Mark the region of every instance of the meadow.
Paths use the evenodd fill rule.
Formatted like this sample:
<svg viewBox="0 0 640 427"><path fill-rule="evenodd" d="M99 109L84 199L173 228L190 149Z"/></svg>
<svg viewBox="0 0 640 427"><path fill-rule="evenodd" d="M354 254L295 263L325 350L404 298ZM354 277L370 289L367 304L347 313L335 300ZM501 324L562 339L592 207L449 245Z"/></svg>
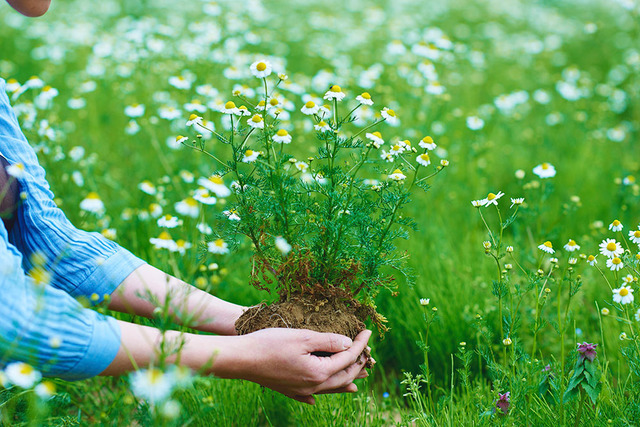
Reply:
<svg viewBox="0 0 640 427"><path fill-rule="evenodd" d="M239 243L227 254L207 253L204 243L229 208L221 198L215 206L198 203L195 216L183 204L198 189L197 180L214 172L211 160L180 143L178 137L195 133L185 123L195 113L219 133L227 132L231 122L219 111L228 100L258 99L262 84L250 72L251 63L264 59L286 76L276 91L282 124L294 138L289 148L301 159L317 155L312 120L299 111L309 100L319 100L332 85L340 85L350 106L361 92L370 93L375 105L360 108L352 128L356 134L386 106L397 112L399 124L381 123L377 129L389 140L410 140L414 147L427 135L438 145L431 153L433 164L449 163L424 192L418 190L400 214L415 220L417 228L394 244L407 255L412 280L396 273L397 293L381 292L375 302L391 328L382 338L375 332L370 343L377 364L354 395L320 396L316 406L308 407L250 383L197 376L165 402L151 403L131 392L130 378L97 378L75 383L53 380L55 395L45 398L14 385L0 391L1 422L5 425L600 425L640 425L640 306L632 297L640 276L640 147L640 4L634 0L512 1L326 1L317 4L300 0L191 2L106 0L98 2L54 1L49 14L34 21L20 16L5 4L0 5L0 76L6 81L24 133L37 151L58 204L77 227L104 234L146 261L224 299L249 306L275 297L249 286L251 243ZM203 138L212 153L225 152L210 132ZM167 213L181 222L169 231L157 223ZM171 251L156 244L164 230L176 244ZM369 179L386 179L372 168Z"/></svg>

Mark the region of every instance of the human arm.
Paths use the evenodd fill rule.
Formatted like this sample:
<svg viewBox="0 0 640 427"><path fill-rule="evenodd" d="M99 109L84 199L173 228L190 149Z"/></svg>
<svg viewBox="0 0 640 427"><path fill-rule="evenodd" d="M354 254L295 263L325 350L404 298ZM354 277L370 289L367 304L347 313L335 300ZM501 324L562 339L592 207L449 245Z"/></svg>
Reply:
<svg viewBox="0 0 640 427"><path fill-rule="evenodd" d="M134 369L134 366L147 367L158 359L160 344L164 339L165 347L180 347L179 363L204 374L212 374L224 378L246 379L272 389L299 401L311 404L315 402L313 394L340 392L354 392L358 390L353 381L367 376L361 355L372 332L363 330L353 341L342 335L316 332L307 330L274 328L262 330L244 336L220 336L198 335L168 331L163 335L157 329L120 321L122 333L122 344L115 359L101 375L119 375ZM316 356L312 354L317 351L336 353L329 357ZM178 356L174 354L166 358L167 363L175 363Z"/></svg>

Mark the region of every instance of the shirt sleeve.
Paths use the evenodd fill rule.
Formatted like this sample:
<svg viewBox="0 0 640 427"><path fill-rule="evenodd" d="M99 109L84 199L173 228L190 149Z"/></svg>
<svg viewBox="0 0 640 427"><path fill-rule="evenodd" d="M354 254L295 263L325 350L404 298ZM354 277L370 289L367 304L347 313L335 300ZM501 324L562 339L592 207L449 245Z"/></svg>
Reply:
<svg viewBox="0 0 640 427"><path fill-rule="evenodd" d="M68 380L78 380L98 375L108 367L115 357L120 346L121 330L116 320L85 308L64 291L38 283L24 273L21 264L21 256L18 250L6 241L6 231L0 221L0 297L0 369L13 361L22 361L32 365L46 376L53 376Z"/></svg>
<svg viewBox="0 0 640 427"><path fill-rule="evenodd" d="M144 263L128 251L97 233L91 233L75 228L53 201L53 195L46 180L44 169L39 165L36 154L21 131L4 89L4 81L0 80L0 151L12 165L20 163L24 166L24 172L19 180L20 191L22 199L16 215L16 221L10 233L10 241L23 255L23 270L30 271L33 267L33 255L38 254L46 260L48 269L53 272L50 284L76 297L84 296L95 302L100 302L105 294L111 294L116 288L131 272ZM89 298L95 293L98 298Z"/></svg>

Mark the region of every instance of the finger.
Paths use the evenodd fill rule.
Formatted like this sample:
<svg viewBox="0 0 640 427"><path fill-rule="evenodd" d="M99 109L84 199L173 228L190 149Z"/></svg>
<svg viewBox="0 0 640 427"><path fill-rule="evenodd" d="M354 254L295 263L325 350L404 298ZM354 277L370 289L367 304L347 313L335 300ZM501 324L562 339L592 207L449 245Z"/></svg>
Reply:
<svg viewBox="0 0 640 427"><path fill-rule="evenodd" d="M357 374L356 379L361 379L365 378L369 376L369 372L365 369L367 368L362 368L358 375Z"/></svg>
<svg viewBox="0 0 640 427"><path fill-rule="evenodd" d="M358 389L357 385L352 383L345 387L338 388L334 389L321 391L316 393L317 394L324 394L345 393L354 393L358 391Z"/></svg>
<svg viewBox="0 0 640 427"><path fill-rule="evenodd" d="M363 367L363 363L353 363L353 364L329 377L326 381L316 387L314 393L326 390L330 390L345 387L352 383L360 373Z"/></svg>
<svg viewBox="0 0 640 427"><path fill-rule="evenodd" d="M319 352L339 353L352 347L353 341L348 337L343 335L332 333L321 333L313 331L305 331L309 333L307 337L307 349L309 353Z"/></svg>
<svg viewBox="0 0 640 427"><path fill-rule="evenodd" d="M313 396L297 395L292 395L294 396L286 396L297 401L311 405L313 405L317 402Z"/></svg>
<svg viewBox="0 0 640 427"><path fill-rule="evenodd" d="M367 342L372 332L369 330L364 330L358 334L353 342L353 344L348 350L342 351L331 356L320 359L322 363L326 364L326 368L331 372L336 373L345 369L356 362L364 350L367 344Z"/></svg>

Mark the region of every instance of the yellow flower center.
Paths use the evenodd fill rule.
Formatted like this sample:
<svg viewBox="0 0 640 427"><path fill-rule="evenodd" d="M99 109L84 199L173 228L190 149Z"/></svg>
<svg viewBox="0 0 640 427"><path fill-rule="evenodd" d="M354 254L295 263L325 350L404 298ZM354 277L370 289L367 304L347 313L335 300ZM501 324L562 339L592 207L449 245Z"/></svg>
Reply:
<svg viewBox="0 0 640 427"><path fill-rule="evenodd" d="M197 206L197 204L196 200L191 197L189 197L184 200L184 201L186 204L193 207L193 206Z"/></svg>
<svg viewBox="0 0 640 427"><path fill-rule="evenodd" d="M158 239L165 240L171 240L171 236L170 235L167 231L162 231L164 232L161 232L158 238Z"/></svg>
<svg viewBox="0 0 640 427"><path fill-rule="evenodd" d="M179 134L176 138L176 141L178 141L184 138L184 136L180 135Z"/></svg>
<svg viewBox="0 0 640 427"><path fill-rule="evenodd" d="M222 247L224 245L224 241L222 239L218 239L214 241L214 245L220 247Z"/></svg>
<svg viewBox="0 0 640 427"><path fill-rule="evenodd" d="M576 242L574 240L570 240L568 243L569 246L576 246Z"/></svg>
<svg viewBox="0 0 640 427"><path fill-rule="evenodd" d="M267 68L267 64L263 62L258 62L258 64L256 66L257 71L261 72L266 70Z"/></svg>
<svg viewBox="0 0 640 427"><path fill-rule="evenodd" d="M43 88L43 92L46 92L52 89L52 87L48 85ZM134 106L137 106L137 104L134 104Z"/></svg>
<svg viewBox="0 0 640 427"><path fill-rule="evenodd" d="M222 185L223 184L223 180L222 179L219 175L216 175L209 178L209 180L213 183L218 185Z"/></svg>
<svg viewBox="0 0 640 427"><path fill-rule="evenodd" d="M612 259L612 264L617 265L622 263L620 262L622 262L620 258L616 257Z"/></svg>
<svg viewBox="0 0 640 427"><path fill-rule="evenodd" d="M278 130L276 134L281 137L287 136L288 134L288 133L285 129L282 129Z"/></svg>
<svg viewBox="0 0 640 427"><path fill-rule="evenodd" d="M393 174L402 174L402 171L399 169L395 169L397 170L394 170Z"/></svg>
<svg viewBox="0 0 640 427"><path fill-rule="evenodd" d="M548 163L543 163L541 166L543 170L546 170L550 168L550 164Z"/></svg>
<svg viewBox="0 0 640 427"><path fill-rule="evenodd" d="M229 101L225 104L224 108L227 109L233 109L237 107L233 101Z"/></svg>
<svg viewBox="0 0 640 427"><path fill-rule="evenodd" d="M249 149L245 151L245 156L249 157L253 155L254 151Z"/></svg>
<svg viewBox="0 0 640 427"><path fill-rule="evenodd" d="M425 161L429 161L430 159L429 155L425 153L420 155L420 158Z"/></svg>
<svg viewBox="0 0 640 427"><path fill-rule="evenodd" d="M315 107L315 103L312 101L308 101L305 105L305 106L307 109L311 109Z"/></svg>
<svg viewBox="0 0 640 427"><path fill-rule="evenodd" d="M25 363L23 363L20 368L19 370L22 375L29 375L33 373L34 369L29 365Z"/></svg>
<svg viewBox="0 0 640 427"><path fill-rule="evenodd" d="M371 99L371 95L367 92L363 92L361 95L362 98L365 99L369 100Z"/></svg>
<svg viewBox="0 0 640 427"><path fill-rule="evenodd" d="M497 195L493 193L489 193L487 196L487 198L489 201L494 200L497 196Z"/></svg>
<svg viewBox="0 0 640 427"><path fill-rule="evenodd" d="M331 85L330 91L333 92L341 92L341 87L337 85L333 85L332 87Z"/></svg>
<svg viewBox="0 0 640 427"><path fill-rule="evenodd" d="M243 105L242 104L241 106L237 108L240 110L247 110L247 107Z"/></svg>
<svg viewBox="0 0 640 427"><path fill-rule="evenodd" d="M391 109L387 109L386 111L388 115L392 117L396 117L396 115L395 111Z"/></svg>
<svg viewBox="0 0 640 427"><path fill-rule="evenodd" d="M620 289L619 294L619 295L623 297L628 295L629 293L628 289L625 287L624 287Z"/></svg>
<svg viewBox="0 0 640 427"><path fill-rule="evenodd" d="M633 231L635 232L633 233L635 238L640 238L640 230L635 230L637 231Z"/></svg>
<svg viewBox="0 0 640 427"><path fill-rule="evenodd" d="M552 248L552 243L549 241L545 241L543 245L549 248Z"/></svg>
<svg viewBox="0 0 640 427"><path fill-rule="evenodd" d="M320 121L322 122L319 122L318 126L323 127L327 126L327 123L324 121Z"/></svg>
<svg viewBox="0 0 640 427"><path fill-rule="evenodd" d="M382 136L380 132L378 131L376 131L371 134L373 135L381 139L382 139Z"/></svg>
<svg viewBox="0 0 640 427"><path fill-rule="evenodd" d="M197 119L199 117L195 114L191 114L189 117L189 121L192 121Z"/></svg>
<svg viewBox="0 0 640 427"><path fill-rule="evenodd" d="M164 216L165 220L169 220L173 217L169 214L168 214Z"/></svg>
<svg viewBox="0 0 640 427"><path fill-rule="evenodd" d="M252 122L257 123L259 123L263 121L262 117L256 114L252 118Z"/></svg>
<svg viewBox="0 0 640 427"><path fill-rule="evenodd" d="M591 255L589 255L587 259L591 262L595 260L595 256Z"/></svg>
<svg viewBox="0 0 640 427"><path fill-rule="evenodd" d="M426 136L421 140L424 142L428 144L434 143L433 142L433 141L432 137L428 136Z"/></svg>
<svg viewBox="0 0 640 427"><path fill-rule="evenodd" d="M395 151L399 151L401 148L400 146L396 144L397 145L394 145L392 149Z"/></svg>
<svg viewBox="0 0 640 427"><path fill-rule="evenodd" d="M609 251L613 251L617 249L617 245L613 242L609 242L606 247L607 250Z"/></svg>
<svg viewBox="0 0 640 427"><path fill-rule="evenodd" d="M11 84L15 84L19 82L16 79L12 78L6 81L8 82L6 83Z"/></svg>
<svg viewBox="0 0 640 427"><path fill-rule="evenodd" d="M98 200L100 199L99 195L95 192L91 192L85 197L88 199Z"/></svg>
<svg viewBox="0 0 640 427"><path fill-rule="evenodd" d="M621 224L619 220L614 220L612 224L614 227L618 227Z"/></svg>
<svg viewBox="0 0 640 427"><path fill-rule="evenodd" d="M271 106L275 106L279 104L279 103L278 99L274 98L271 98L269 102Z"/></svg>
<svg viewBox="0 0 640 427"><path fill-rule="evenodd" d="M186 245L186 241L182 239L178 239L180 240L176 241L176 245L179 247L184 247Z"/></svg>

